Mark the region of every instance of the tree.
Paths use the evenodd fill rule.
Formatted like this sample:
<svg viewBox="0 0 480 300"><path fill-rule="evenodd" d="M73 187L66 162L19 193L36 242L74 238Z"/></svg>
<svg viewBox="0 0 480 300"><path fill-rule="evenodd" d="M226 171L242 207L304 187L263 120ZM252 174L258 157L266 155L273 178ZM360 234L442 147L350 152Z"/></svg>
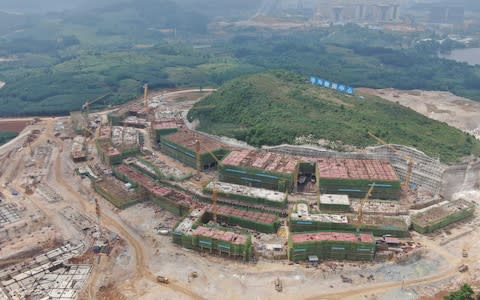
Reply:
<svg viewBox="0 0 480 300"><path fill-rule="evenodd" d="M470 285L466 284L464 284L458 291L450 293L450 294L443 298L446 300L473 300L474 298L474 293Z"/></svg>

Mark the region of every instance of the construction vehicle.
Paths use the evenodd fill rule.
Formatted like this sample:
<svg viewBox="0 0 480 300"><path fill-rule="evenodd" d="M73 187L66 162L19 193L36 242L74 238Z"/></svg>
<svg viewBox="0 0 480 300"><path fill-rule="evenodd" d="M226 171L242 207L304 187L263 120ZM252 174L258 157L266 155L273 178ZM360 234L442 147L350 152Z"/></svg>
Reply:
<svg viewBox="0 0 480 300"><path fill-rule="evenodd" d="M466 245L462 250L462 257L467 258L468 256L468 251Z"/></svg>
<svg viewBox="0 0 480 300"><path fill-rule="evenodd" d="M468 265L464 264L463 264L459 266L457 270L462 273L468 271L469 267L468 269Z"/></svg>
<svg viewBox="0 0 480 300"><path fill-rule="evenodd" d="M193 271L189 273L188 276L188 282L191 282L192 279L198 278L198 273L195 271Z"/></svg>
<svg viewBox="0 0 480 300"><path fill-rule="evenodd" d="M282 292L283 290L283 286L282 282L278 276L274 281L275 290L278 292Z"/></svg>
<svg viewBox="0 0 480 300"><path fill-rule="evenodd" d="M32 186L30 184L26 184L25 187L25 194L28 195L32 195L34 191L33 190Z"/></svg>
<svg viewBox="0 0 480 300"><path fill-rule="evenodd" d="M159 275L156 278L157 282L165 284L169 284L169 280L168 277L163 276Z"/></svg>
<svg viewBox="0 0 480 300"><path fill-rule="evenodd" d="M409 156L402 153L394 147L372 133L368 132L369 135L376 140L390 149L398 155L407 162L407 171L404 179L402 183L402 190L406 192L410 191L410 182L413 171L413 159Z"/></svg>

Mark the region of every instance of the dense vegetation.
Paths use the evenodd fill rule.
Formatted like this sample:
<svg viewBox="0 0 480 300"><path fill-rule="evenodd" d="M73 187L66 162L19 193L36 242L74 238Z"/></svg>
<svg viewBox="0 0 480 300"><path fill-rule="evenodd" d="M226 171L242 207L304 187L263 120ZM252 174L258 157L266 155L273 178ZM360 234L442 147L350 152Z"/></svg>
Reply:
<svg viewBox="0 0 480 300"><path fill-rule="evenodd" d="M17 136L19 134L16 132L4 131L0 131L0 145L2 145L6 143Z"/></svg>
<svg viewBox="0 0 480 300"><path fill-rule="evenodd" d="M147 82L151 88L186 86L218 86L236 77L279 68L293 71L306 76L315 75L351 85L377 88L392 87L411 89L447 90L480 101L480 68L438 58L436 53L448 51L459 45L449 40L441 44L435 41L445 37L434 33L397 33L372 30L354 25L284 31L231 26L210 26L213 22L236 19L245 19L253 15L259 4L254 0L209 0L200 5L193 0L123 0L120 6L116 0L84 0L76 2L77 10L62 11L71 5L57 5L63 1L48 0L61 10L47 15L16 15L0 13L0 56L15 60L6 62L0 60L0 80L7 83L0 91L0 115L63 114L79 109L85 101L110 92L111 96L96 106L122 103L140 94L143 84ZM10 0L10 7L21 7L20 2ZM36 1L24 0L23 4Z"/></svg>
<svg viewBox="0 0 480 300"><path fill-rule="evenodd" d="M475 298L474 299L475 294L471 286L467 284L464 284L459 290L451 293L445 297L443 298L446 300L474 300ZM480 299L480 296L476 298L476 299Z"/></svg>
<svg viewBox="0 0 480 300"><path fill-rule="evenodd" d="M413 146L431 155L440 157L443 161L451 162L465 155L480 153L480 143L471 136L464 133L443 123L437 122L400 105L375 97L366 96L362 98L346 95L308 84L308 78L284 71L273 71L265 73L248 76L228 82L215 93L196 104L187 117L191 120L198 118L200 122L200 129L215 134L231 136L257 146L262 145L272 145L284 143L294 143L296 137L310 135L332 141L340 141L344 144L362 147L378 144L366 132L372 132L389 142Z"/></svg>
<svg viewBox="0 0 480 300"><path fill-rule="evenodd" d="M275 33L270 36L254 35L238 35L231 40L228 46L237 58L245 62L269 69L274 68L282 68L295 71L307 75L316 75L352 85L377 88L392 87L402 89L444 90L480 101L480 69L452 61L438 58L438 52L447 52L459 44L449 40L441 44L434 41L426 41L418 42L418 37L371 30L354 25L348 25L343 27L333 27L328 29L282 33Z"/></svg>

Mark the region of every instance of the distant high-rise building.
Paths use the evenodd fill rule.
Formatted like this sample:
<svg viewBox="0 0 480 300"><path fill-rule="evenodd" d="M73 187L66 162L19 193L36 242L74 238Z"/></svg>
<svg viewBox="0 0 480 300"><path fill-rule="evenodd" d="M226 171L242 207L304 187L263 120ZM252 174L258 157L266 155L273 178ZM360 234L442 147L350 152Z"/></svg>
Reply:
<svg viewBox="0 0 480 300"><path fill-rule="evenodd" d="M433 23L460 24L464 22L465 14L465 10L463 6L453 5L441 5L435 4L430 7L429 21Z"/></svg>
<svg viewBox="0 0 480 300"><path fill-rule="evenodd" d="M392 22L399 20L401 7L404 6L407 0L383 0L381 1L375 0L292 0L281 0L280 6L284 11L293 10L297 12L301 12L308 17L313 17L318 20L323 20L333 22L355 22L359 21L382 22Z"/></svg>

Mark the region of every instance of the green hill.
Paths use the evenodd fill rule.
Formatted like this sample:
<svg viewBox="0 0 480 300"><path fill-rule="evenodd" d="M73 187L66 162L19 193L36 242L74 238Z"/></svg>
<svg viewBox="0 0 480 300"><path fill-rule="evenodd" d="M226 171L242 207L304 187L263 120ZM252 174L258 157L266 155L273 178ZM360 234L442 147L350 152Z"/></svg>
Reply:
<svg viewBox="0 0 480 300"><path fill-rule="evenodd" d="M309 84L307 78L289 72L274 71L239 78L226 83L215 93L196 104L188 114L189 121L198 118L200 122L200 130L215 134L233 137L257 146L293 143L296 137L310 134L317 138L321 138L361 147L378 144L366 132L371 131L388 142L412 146L430 155L439 156L443 162L453 162L466 155L480 153L480 143L473 137L443 123L432 120L410 109L377 97L367 96L363 99L339 93Z"/></svg>

